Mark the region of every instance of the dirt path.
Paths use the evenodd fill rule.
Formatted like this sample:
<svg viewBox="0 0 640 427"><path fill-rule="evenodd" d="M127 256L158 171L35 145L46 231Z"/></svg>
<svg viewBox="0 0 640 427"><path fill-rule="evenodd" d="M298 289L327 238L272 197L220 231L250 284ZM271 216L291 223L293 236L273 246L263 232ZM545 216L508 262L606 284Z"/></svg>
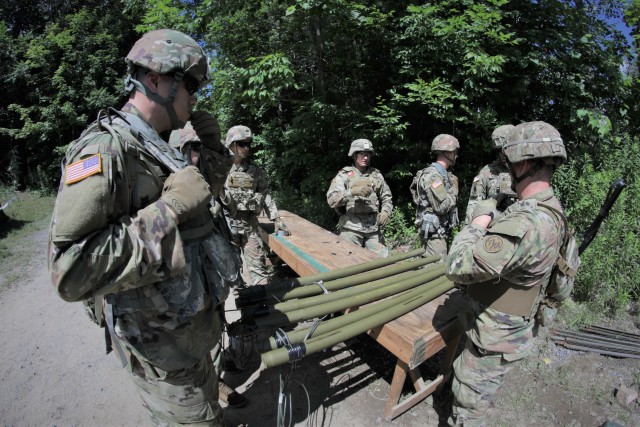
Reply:
<svg viewBox="0 0 640 427"><path fill-rule="evenodd" d="M0 423L5 426L143 426L150 424L126 372L119 367L114 356L104 354L103 332L87 319L81 304L66 304L55 293L49 281L45 261L46 229L21 244L33 247L33 256L22 265L11 266L12 273L22 278L9 288L0 277L0 359ZM261 370L257 357L245 372L224 375L226 382L244 392L252 403L246 408L225 410L225 425L230 426L276 426L280 377L292 379L285 390L292 408L292 425L352 427L383 425L404 426L437 426L445 421L450 407L450 394L447 390L439 396L430 397L390 423L381 420L395 361L387 352L365 336L304 359L292 373L289 366ZM625 426L640 426L640 406L636 403L623 407L616 402L613 391L621 384L637 388L640 383L640 360L616 359L564 350L547 340L541 340L537 353L521 366L511 372L488 418L488 425L513 426L542 425L600 426L608 419ZM238 312L228 312L228 318L232 321ZM635 329L630 332L638 333L636 313Z"/></svg>

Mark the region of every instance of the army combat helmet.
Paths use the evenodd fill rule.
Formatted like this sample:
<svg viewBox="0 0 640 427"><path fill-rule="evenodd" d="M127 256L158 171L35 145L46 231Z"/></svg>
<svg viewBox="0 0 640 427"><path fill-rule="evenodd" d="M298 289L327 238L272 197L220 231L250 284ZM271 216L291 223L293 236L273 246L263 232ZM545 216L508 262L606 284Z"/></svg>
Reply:
<svg viewBox="0 0 640 427"><path fill-rule="evenodd" d="M356 139L351 143L350 148L348 154L349 157L353 156L357 152L368 152L373 153L374 151L373 145L371 141L366 139Z"/></svg>
<svg viewBox="0 0 640 427"><path fill-rule="evenodd" d="M436 136L432 142L431 148L431 152L449 152L454 151L460 148L459 141L454 136L447 134L441 134Z"/></svg>
<svg viewBox="0 0 640 427"><path fill-rule="evenodd" d="M567 156L564 144L559 132L553 126L541 121L535 121L520 124L514 127L509 133L506 144L503 147L503 152L508 160L508 165L513 179L512 186L520 182L543 168L548 166L554 168L566 162ZM534 160L536 164L521 176L516 176L513 163L521 162L527 160Z"/></svg>
<svg viewBox="0 0 640 427"><path fill-rule="evenodd" d="M171 132L169 140L169 144L176 149L180 150L187 144L192 144L196 143L199 145L201 141L190 122L187 123L184 128L175 130Z"/></svg>
<svg viewBox="0 0 640 427"><path fill-rule="evenodd" d="M226 135L225 142L225 147L230 149L231 144L235 142L243 141L248 140L252 140L253 136L252 131L246 126L241 125L232 126L228 131Z"/></svg>
<svg viewBox="0 0 640 427"><path fill-rule="evenodd" d="M509 133L516 126L510 125L503 125L496 128L492 133L491 137L493 144L494 148L500 151L505 144Z"/></svg>
<svg viewBox="0 0 640 427"><path fill-rule="evenodd" d="M535 121L516 125L509 133L506 144L502 148L510 163L515 163L532 159L544 159L547 164L552 163L557 166L566 162L567 158L566 150L562 139L559 132L552 126L547 123L540 121Z"/></svg>
<svg viewBox="0 0 640 427"><path fill-rule="evenodd" d="M184 80L187 89L192 96L205 83L211 78L207 56L195 40L181 32L169 29L161 29L146 33L136 42L126 58L128 69L128 75L125 80L125 91L128 95L134 90L138 90L153 101L162 105L168 110L173 130L183 127L184 123L179 120L173 106L173 101L177 93L180 81ZM149 89L141 82L137 78L140 69L152 71L162 75L168 75L173 77L173 82L168 97L164 98Z"/></svg>

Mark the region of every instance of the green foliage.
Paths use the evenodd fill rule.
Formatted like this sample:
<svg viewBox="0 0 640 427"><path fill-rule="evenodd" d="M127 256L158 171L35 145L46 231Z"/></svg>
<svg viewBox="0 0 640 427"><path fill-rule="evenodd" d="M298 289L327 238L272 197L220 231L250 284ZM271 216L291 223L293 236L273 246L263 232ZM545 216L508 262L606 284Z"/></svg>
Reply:
<svg viewBox="0 0 640 427"><path fill-rule="evenodd" d="M0 277L4 278L0 283L9 284L18 279L17 275L9 278L8 273L14 265L30 257L37 252L40 256L44 256L41 250L35 250L36 245L42 247L43 239L27 238L35 232L44 230L48 227L53 209L54 199L53 195L43 195L37 192L16 193L5 187L0 186L0 201L6 201L14 196L18 197L3 211L8 218L0 223Z"/></svg>
<svg viewBox="0 0 640 427"><path fill-rule="evenodd" d="M611 137L601 141L600 162L595 165L588 154L572 160L556 173L553 184L565 206L570 221L579 233L584 232L596 216L607 194L610 184L618 178L624 178L628 184L607 218L602 225L600 231L589 247L581 256L582 264L576 282L574 296L578 301L587 302L592 309L613 313L617 310L624 307L632 300L637 300L640 295L640 284L637 279L640 275L640 240L639 229L640 207L637 203L640 192L638 185L640 174L640 144L637 138L623 137Z"/></svg>
<svg viewBox="0 0 640 427"><path fill-rule="evenodd" d="M5 98L0 120L0 135L6 135L10 137L9 149L0 155L0 161L21 166L10 170L14 175L9 178L21 187L27 185L47 190L56 188L59 177L60 157L51 155L56 146L64 145L76 138L89 121L93 120L98 109L116 105L122 98L122 77L124 73L124 44L129 49L133 26L126 17L114 12L124 10L119 1L110 1L81 8L69 8L66 14L51 17L40 33L26 32L6 39L11 63L7 64L0 81L0 86L9 96Z"/></svg>
<svg viewBox="0 0 640 427"><path fill-rule="evenodd" d="M410 212L408 215L396 206L393 210L389 219L389 221L384 231L384 236L386 244L390 250L403 246L409 245L413 248L416 248L420 246L420 241L417 234L415 226L413 224L413 219L414 213L411 205L406 206L406 211Z"/></svg>

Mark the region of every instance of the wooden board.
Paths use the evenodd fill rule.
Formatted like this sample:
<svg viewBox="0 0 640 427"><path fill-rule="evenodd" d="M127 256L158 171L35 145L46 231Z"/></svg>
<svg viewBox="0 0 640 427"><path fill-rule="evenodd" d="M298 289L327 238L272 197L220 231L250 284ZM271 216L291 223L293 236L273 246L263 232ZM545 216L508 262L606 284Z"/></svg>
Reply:
<svg viewBox="0 0 640 427"><path fill-rule="evenodd" d="M456 317L461 307L462 297L460 292L454 289L406 314L367 333L398 358L384 413L385 420L390 420L422 401L446 381L455 355L460 333ZM263 239L276 254L300 276L304 276L359 264L379 258L375 253L360 247L294 214L284 211L279 212L291 232L291 236L277 236L273 234L274 226L266 218L262 218L260 232ZM441 374L428 383L424 382L417 367L423 362L446 347L446 351L441 367ZM400 402L402 390L407 377L410 377L416 392Z"/></svg>

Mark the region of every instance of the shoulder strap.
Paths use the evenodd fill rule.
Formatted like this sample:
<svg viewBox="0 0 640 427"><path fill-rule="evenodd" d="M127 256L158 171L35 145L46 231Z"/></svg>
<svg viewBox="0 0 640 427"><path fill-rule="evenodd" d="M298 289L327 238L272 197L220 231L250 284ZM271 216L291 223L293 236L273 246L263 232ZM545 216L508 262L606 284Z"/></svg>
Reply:
<svg viewBox="0 0 640 427"><path fill-rule="evenodd" d="M435 161L432 165L439 173L443 179L444 182L447 190L451 187L451 185L447 172L441 165L436 162Z"/></svg>
<svg viewBox="0 0 640 427"><path fill-rule="evenodd" d="M564 234L557 261L557 265L561 272L571 277L575 277L577 273L577 270L568 264L566 258L566 249L573 234L569 227L568 221L564 213L553 207L544 203L539 202L537 205L549 210L562 220L564 227Z"/></svg>

